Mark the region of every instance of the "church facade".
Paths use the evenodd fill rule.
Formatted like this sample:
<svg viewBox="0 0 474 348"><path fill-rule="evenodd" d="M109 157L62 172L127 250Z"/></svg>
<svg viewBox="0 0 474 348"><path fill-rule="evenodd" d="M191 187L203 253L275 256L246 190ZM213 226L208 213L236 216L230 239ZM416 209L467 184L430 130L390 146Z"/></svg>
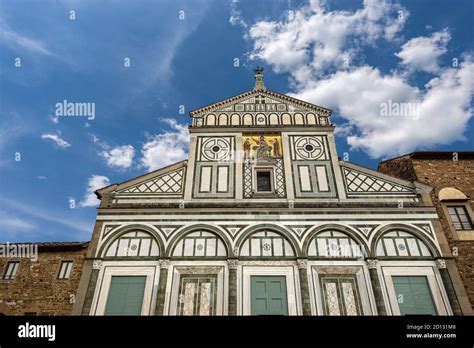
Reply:
<svg viewBox="0 0 474 348"><path fill-rule="evenodd" d="M444 315L461 314L451 280L450 269L445 266L449 258L442 253L438 237L443 234L436 225L437 215L429 196L431 188L424 184L399 179L338 159L330 116L331 110L267 90L263 82L262 69L255 69L255 87L249 91L190 112L191 117L189 159L124 182L108 186L96 192L101 201L73 312L77 315L384 315L423 314Z"/></svg>

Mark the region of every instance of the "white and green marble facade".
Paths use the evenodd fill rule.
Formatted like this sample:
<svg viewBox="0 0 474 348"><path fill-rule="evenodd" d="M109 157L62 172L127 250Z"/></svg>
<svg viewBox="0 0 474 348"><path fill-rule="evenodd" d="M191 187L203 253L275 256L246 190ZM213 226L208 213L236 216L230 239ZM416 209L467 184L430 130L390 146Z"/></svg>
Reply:
<svg viewBox="0 0 474 348"><path fill-rule="evenodd" d="M112 276L139 275L146 277L141 315L248 315L252 313L251 276L284 276L288 315L354 315L401 314L393 282L394 276L420 276L427 280L437 314L456 313L457 301L445 279L446 263L435 210L426 197L430 187L393 178L338 159L329 110L266 90L257 73L258 82L253 90L192 112L189 155L187 160L120 184L111 185L98 191L102 199L89 253L78 292L74 314L104 315ZM249 161L244 152L243 137L247 134L277 134L281 135L282 157L272 161ZM266 194L255 192L255 171L259 166L272 169L273 192ZM337 306L338 295L343 303L342 308Z"/></svg>

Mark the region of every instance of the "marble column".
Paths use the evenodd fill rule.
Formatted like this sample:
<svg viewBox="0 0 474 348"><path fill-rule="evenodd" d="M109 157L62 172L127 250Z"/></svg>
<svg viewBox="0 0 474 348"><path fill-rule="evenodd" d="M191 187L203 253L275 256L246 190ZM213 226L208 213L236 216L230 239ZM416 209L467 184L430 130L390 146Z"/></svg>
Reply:
<svg viewBox="0 0 474 348"><path fill-rule="evenodd" d="M157 295L155 311L155 315L164 315L164 306L166 295L167 280L168 276L168 271L170 262L167 258L159 261L160 267L160 274Z"/></svg>
<svg viewBox="0 0 474 348"><path fill-rule="evenodd" d="M90 312L95 291L98 279L99 274L102 267L102 260L92 260L92 268L88 285L86 292L84 303L81 311L81 315L90 315Z"/></svg>
<svg viewBox="0 0 474 348"><path fill-rule="evenodd" d="M380 282L378 272L378 264L377 260L367 260L367 263L369 271L371 281L377 309L378 315L387 315L385 304L383 296Z"/></svg>
<svg viewBox="0 0 474 348"><path fill-rule="evenodd" d="M309 289L307 271L307 259L297 259L297 266L299 273L300 284L300 288L302 303L303 315L312 315L311 310L311 306L309 294Z"/></svg>
<svg viewBox="0 0 474 348"><path fill-rule="evenodd" d="M237 259L228 259L229 277L228 292L229 296L228 301L229 301L228 308L228 315L234 316L237 315L237 270L239 262Z"/></svg>
<svg viewBox="0 0 474 348"><path fill-rule="evenodd" d="M443 282L444 287L452 309L454 315L463 315L459 302L456 295L455 290L453 285L446 265L446 261L442 259L438 259L436 262L437 266Z"/></svg>

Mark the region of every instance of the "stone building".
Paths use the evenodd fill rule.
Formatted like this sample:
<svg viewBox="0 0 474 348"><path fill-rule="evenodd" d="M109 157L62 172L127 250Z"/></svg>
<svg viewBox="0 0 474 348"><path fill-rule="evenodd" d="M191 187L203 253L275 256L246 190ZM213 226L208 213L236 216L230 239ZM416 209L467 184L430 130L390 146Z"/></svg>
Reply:
<svg viewBox="0 0 474 348"><path fill-rule="evenodd" d="M439 151L425 151L412 153L384 161L379 164L379 171L407 180L415 180L434 187L430 194L439 216L439 222L435 222L444 232L445 236L439 239L440 246L443 253L447 258L448 268L453 268L452 278L458 299L464 313L468 314L474 303L474 229L473 225L474 217L474 152L470 151L449 152ZM459 278L454 271L456 265L461 276Z"/></svg>
<svg viewBox="0 0 474 348"><path fill-rule="evenodd" d="M334 315L462 314L451 280L457 269L447 268L438 237L445 236L437 223L436 209L430 204L429 185L396 178L338 159L330 116L331 110L266 89L261 68L255 70L255 85L252 90L191 111L189 159L123 182L105 187L96 192L101 201L87 258L85 262L73 314L94 315Z"/></svg>
<svg viewBox="0 0 474 348"><path fill-rule="evenodd" d="M44 243L1 244L2 257L0 257L0 268L3 272L0 281L0 315L70 315L80 279L87 248L89 243L77 242L48 242ZM33 251L26 256L25 251Z"/></svg>

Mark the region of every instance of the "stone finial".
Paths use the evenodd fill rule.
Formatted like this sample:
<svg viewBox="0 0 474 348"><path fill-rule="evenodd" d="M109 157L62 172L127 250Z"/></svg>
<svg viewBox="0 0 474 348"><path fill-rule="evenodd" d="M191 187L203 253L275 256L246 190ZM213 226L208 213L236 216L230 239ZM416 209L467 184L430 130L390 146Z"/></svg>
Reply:
<svg viewBox="0 0 474 348"><path fill-rule="evenodd" d="M266 88L263 81L263 67L261 67L257 66L254 70L255 75L255 85L253 89L254 90L261 90L265 91L266 89Z"/></svg>

